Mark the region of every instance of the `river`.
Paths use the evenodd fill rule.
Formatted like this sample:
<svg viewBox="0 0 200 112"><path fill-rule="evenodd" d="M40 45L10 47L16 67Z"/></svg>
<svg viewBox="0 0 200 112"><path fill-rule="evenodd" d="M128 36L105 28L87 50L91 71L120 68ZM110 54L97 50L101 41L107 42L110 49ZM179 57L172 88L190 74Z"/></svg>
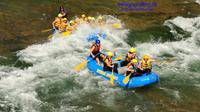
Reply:
<svg viewBox="0 0 200 112"><path fill-rule="evenodd" d="M87 68L78 73L73 70L73 67L86 59L92 42L88 42L86 38L91 33L100 29L103 32L107 34L106 39L101 38L102 45L106 48L112 51L116 51L116 55L125 55L125 54L131 46L127 43L128 39L135 37L129 37L130 30L126 28L118 29L114 29L107 24L102 28L96 26L95 28L88 24L81 24L74 33L68 37L60 37L54 36L53 39L31 45L21 50L17 50L11 60L8 59L11 57L0 56L0 60L6 60L6 62L1 62L0 69L0 111L5 112L175 112L196 112L200 111L199 106L200 94L200 17L194 17L190 18L178 16L162 23L162 26L168 28L171 34L173 41L168 41L150 40L142 42L136 42L132 45L137 49L138 56L141 57L145 54L151 55L154 59L161 60L161 65L153 67L153 71L159 75L160 79L159 83L144 87L133 89L126 89L115 86L111 86L108 81L89 72ZM120 20L112 16L102 15L106 17L107 22Z"/></svg>

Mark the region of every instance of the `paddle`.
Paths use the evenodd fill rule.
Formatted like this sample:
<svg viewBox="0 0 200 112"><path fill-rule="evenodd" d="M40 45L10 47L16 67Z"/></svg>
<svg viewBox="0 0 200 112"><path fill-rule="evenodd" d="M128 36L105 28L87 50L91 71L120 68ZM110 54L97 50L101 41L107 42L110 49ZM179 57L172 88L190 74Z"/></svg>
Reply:
<svg viewBox="0 0 200 112"><path fill-rule="evenodd" d="M62 36L67 36L71 34L71 32L67 31L66 31L62 33Z"/></svg>
<svg viewBox="0 0 200 112"><path fill-rule="evenodd" d="M128 83L131 75L131 73L123 79L123 83L126 84Z"/></svg>
<svg viewBox="0 0 200 112"><path fill-rule="evenodd" d="M53 34L52 34L48 36L48 39L51 39L53 36Z"/></svg>
<svg viewBox="0 0 200 112"><path fill-rule="evenodd" d="M45 33L46 32L53 30L50 28L51 29L42 30L41 32Z"/></svg>
<svg viewBox="0 0 200 112"><path fill-rule="evenodd" d="M85 61L81 63L75 67L74 66L74 70L78 72L86 66L86 65L89 61L90 60L85 60Z"/></svg>
<svg viewBox="0 0 200 112"><path fill-rule="evenodd" d="M114 77L114 71L112 67L112 75L110 77L110 82L113 86L114 84L114 80L113 75Z"/></svg>
<svg viewBox="0 0 200 112"><path fill-rule="evenodd" d="M115 23L111 25L115 28L122 28L121 24L119 23Z"/></svg>
<svg viewBox="0 0 200 112"><path fill-rule="evenodd" d="M71 32L62 32L62 34L61 32L62 36L66 36L70 35ZM50 39L53 37L53 34L52 34L47 37Z"/></svg>
<svg viewBox="0 0 200 112"><path fill-rule="evenodd" d="M85 67L87 63L93 59L93 58L89 60L88 59L78 65L74 67L74 70L78 72ZM100 54L100 52L96 54L95 57Z"/></svg>
<svg viewBox="0 0 200 112"><path fill-rule="evenodd" d="M117 61L118 61L122 60L122 56L119 56L114 59Z"/></svg>

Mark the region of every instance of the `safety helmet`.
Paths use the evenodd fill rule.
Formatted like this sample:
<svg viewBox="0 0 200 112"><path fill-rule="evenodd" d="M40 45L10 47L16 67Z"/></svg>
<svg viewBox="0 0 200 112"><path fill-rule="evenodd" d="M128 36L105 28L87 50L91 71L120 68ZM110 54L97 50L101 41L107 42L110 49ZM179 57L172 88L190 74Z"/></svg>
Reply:
<svg viewBox="0 0 200 112"><path fill-rule="evenodd" d="M81 17L84 18L85 18L85 14L82 14Z"/></svg>
<svg viewBox="0 0 200 112"><path fill-rule="evenodd" d="M133 59L132 58L131 63L133 63L133 64L138 62L137 59Z"/></svg>
<svg viewBox="0 0 200 112"><path fill-rule="evenodd" d="M130 48L129 52L134 53L136 52L136 49L134 48Z"/></svg>
<svg viewBox="0 0 200 112"><path fill-rule="evenodd" d="M107 55L111 57L113 56L113 53L111 52L107 52Z"/></svg>
<svg viewBox="0 0 200 112"><path fill-rule="evenodd" d="M88 19L89 20L91 20L93 18L89 16Z"/></svg>
<svg viewBox="0 0 200 112"><path fill-rule="evenodd" d="M61 19L65 21L68 19L66 18Z"/></svg>
<svg viewBox="0 0 200 112"><path fill-rule="evenodd" d="M95 18L93 17L90 18L93 20L95 20Z"/></svg>
<svg viewBox="0 0 200 112"><path fill-rule="evenodd" d="M58 16L60 19L63 15L59 13Z"/></svg>
<svg viewBox="0 0 200 112"><path fill-rule="evenodd" d="M100 19L100 20L104 18L101 16L99 16L98 19Z"/></svg>
<svg viewBox="0 0 200 112"><path fill-rule="evenodd" d="M70 24L74 24L74 21L72 20L71 19Z"/></svg>
<svg viewBox="0 0 200 112"><path fill-rule="evenodd" d="M98 38L95 42L96 44L100 44L100 40Z"/></svg>
<svg viewBox="0 0 200 112"><path fill-rule="evenodd" d="M143 59L150 59L150 56L149 55L145 55L144 54Z"/></svg>

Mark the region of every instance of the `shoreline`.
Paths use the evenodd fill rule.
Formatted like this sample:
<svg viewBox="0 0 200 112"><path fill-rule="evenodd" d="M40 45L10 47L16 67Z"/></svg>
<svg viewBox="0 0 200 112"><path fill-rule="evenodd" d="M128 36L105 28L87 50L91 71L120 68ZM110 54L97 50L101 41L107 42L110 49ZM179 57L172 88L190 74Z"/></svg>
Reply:
<svg viewBox="0 0 200 112"><path fill-rule="evenodd" d="M182 0L175 1L169 0L170 1L156 0L152 2L156 2L158 6L152 11L145 12L139 11L129 11L127 12L119 11L119 7L116 6L119 1L93 1L89 0L84 2L84 4L80 1L75 2L72 0L55 2L43 1L37 1L33 3L32 1L25 1L19 2L15 0L11 2L3 0L4 3L0 15L0 23L2 27L0 29L1 36L0 43L1 48L0 49L0 53L4 56L12 52L16 52L17 51L25 48L29 45L39 43L46 40L47 36L51 34L51 32L45 33L41 33L42 30L47 29L51 27L51 23L58 11L58 7L63 4L66 10L69 11L69 19L76 15L80 15L83 13L94 16L99 14L106 15L111 15L115 16L121 20L125 25L125 27L131 31L138 32L146 32L150 28L156 27L163 24L165 20L179 16L188 17L194 17L200 15L200 5L190 0L186 0L182 1ZM23 9L33 9L31 10L21 10ZM134 2L138 2L141 0L137 0ZM15 11L15 13L12 12Z"/></svg>

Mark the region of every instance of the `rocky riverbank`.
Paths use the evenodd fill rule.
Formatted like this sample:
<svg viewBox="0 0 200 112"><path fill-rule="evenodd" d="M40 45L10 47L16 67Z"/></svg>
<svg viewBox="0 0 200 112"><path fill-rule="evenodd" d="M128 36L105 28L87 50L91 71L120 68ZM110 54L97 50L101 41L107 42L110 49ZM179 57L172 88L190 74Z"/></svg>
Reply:
<svg viewBox="0 0 200 112"><path fill-rule="evenodd" d="M113 15L120 19L124 23L126 28L128 28L137 33L142 34L145 32L150 31L147 35L151 34L151 30L147 30L163 24L166 19L172 18L177 16L192 17L196 16L200 14L200 5L196 3L192 0L175 0L177 1L169 0L144 0L147 2L152 2L156 3L156 5L152 11L145 11L139 10L141 11L136 10L122 11L120 8L119 3L136 3L140 2L140 0L135 0L131 2L129 0L125 0L122 2L119 0L100 0L102 1L94 0L58 0L60 1L55 0L51 1L47 0L19 0L21 1L15 0L2 0L0 3L0 48L0 54L5 55L16 51L24 48L31 44L38 43L46 41L47 37L52 32L46 33L41 33L42 30L50 28L55 15L57 14L59 6L62 5L65 7L69 14L69 18L84 13L88 15L92 15L94 16L100 14L106 14Z"/></svg>

